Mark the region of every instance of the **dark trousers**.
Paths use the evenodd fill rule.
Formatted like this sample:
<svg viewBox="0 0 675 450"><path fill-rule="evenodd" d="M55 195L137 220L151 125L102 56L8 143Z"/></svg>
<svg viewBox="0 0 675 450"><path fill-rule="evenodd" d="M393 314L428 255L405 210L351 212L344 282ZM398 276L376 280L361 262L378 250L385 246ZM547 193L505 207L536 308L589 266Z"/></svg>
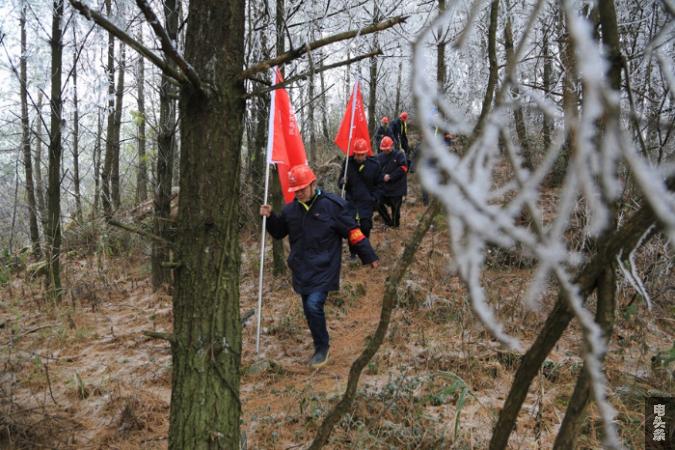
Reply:
<svg viewBox="0 0 675 450"><path fill-rule="evenodd" d="M313 292L302 296L303 306L304 313L313 339L315 351L326 350L329 348L329 337L327 329L324 311L324 307L327 296L327 292Z"/></svg>
<svg viewBox="0 0 675 450"><path fill-rule="evenodd" d="M378 211L384 221L385 225L395 227L400 227L400 213L402 202L402 196L397 196L395 197L383 197L382 200L378 206ZM392 208L390 213L389 208Z"/></svg>

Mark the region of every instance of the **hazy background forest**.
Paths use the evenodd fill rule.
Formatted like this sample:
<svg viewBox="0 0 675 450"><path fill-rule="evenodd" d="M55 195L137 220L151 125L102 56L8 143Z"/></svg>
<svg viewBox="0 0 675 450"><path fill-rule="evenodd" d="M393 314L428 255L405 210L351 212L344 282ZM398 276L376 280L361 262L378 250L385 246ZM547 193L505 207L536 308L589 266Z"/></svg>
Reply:
<svg viewBox="0 0 675 450"><path fill-rule="evenodd" d="M106 0L99 2L23 0L0 0L0 365L0 448L277 448L479 448L644 448L645 398L672 395L675 365L674 178L675 7L670 0L524 1L513 0L392 2L387 0L331 1ZM261 356L253 350L257 257L273 64L281 66L311 164L325 188L335 191L343 155L333 142L355 80L360 82L372 137L380 118L408 111L414 162L401 230L375 229L372 240L384 266L372 273L344 262L342 290L330 298L329 320L339 346L331 364L315 373L303 366L300 349L308 343L297 299L290 287L282 242L269 249ZM272 176L272 201L280 209L279 185ZM450 151L440 139L445 131L456 136ZM421 201L423 187L437 199L427 206Z"/></svg>

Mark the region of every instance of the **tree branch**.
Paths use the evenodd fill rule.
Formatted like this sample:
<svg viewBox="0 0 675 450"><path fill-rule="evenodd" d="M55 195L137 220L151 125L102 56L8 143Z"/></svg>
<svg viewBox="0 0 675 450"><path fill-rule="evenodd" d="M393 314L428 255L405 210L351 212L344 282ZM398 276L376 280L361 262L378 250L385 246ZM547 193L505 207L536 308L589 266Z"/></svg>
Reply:
<svg viewBox="0 0 675 450"><path fill-rule="evenodd" d="M254 91L246 95L246 98L263 95L274 90L282 88L297 81L305 79L310 76L311 73L318 73L353 63L365 59L376 56L382 55L384 53L379 49L371 52L357 57L347 59L340 62L320 67L320 68L304 72L300 74L285 80L281 83L276 84L269 87Z"/></svg>
<svg viewBox="0 0 675 450"><path fill-rule="evenodd" d="M174 335L166 333L161 332L157 332L148 330L145 330L141 332L144 335L151 338L163 340L170 342L172 345L175 344L175 339Z"/></svg>
<svg viewBox="0 0 675 450"><path fill-rule="evenodd" d="M130 226L113 219L108 219L107 222L108 224L122 229L126 231L140 235L149 238L165 245L173 249L175 247L174 243L152 233L145 231L141 229Z"/></svg>
<svg viewBox="0 0 675 450"><path fill-rule="evenodd" d="M407 16L399 16L384 21L373 24L361 29L348 31L329 36L325 38L314 41L296 49L284 53L276 57L258 63L245 70L240 74L241 78L247 78L260 72L267 70L276 65L281 65L298 58L308 52L320 48L324 46L361 35L365 35L385 30L403 22L407 19Z"/></svg>
<svg viewBox="0 0 675 450"><path fill-rule="evenodd" d="M194 69L182 56L178 51L176 47L176 42L172 42L171 38L166 31L161 25L159 20L149 4L144 0L135 0L139 8L140 8L149 24L152 28L159 39L161 43L164 54L169 58L174 61L179 68L186 76L192 86L196 89L203 92L203 85L197 73Z"/></svg>
<svg viewBox="0 0 675 450"><path fill-rule="evenodd" d="M502 450L506 448L509 437L515 426L517 417L532 382L543 362L560 338L574 316L567 303L563 289L558 293L558 299L535 341L522 358L513 380L509 393L500 412L489 446L490 450ZM580 296L585 299L597 288L600 277L618 254L629 254L639 243L646 230L658 221L650 205L646 203L625 222L622 227L603 236L598 243L598 250L593 256L577 273L575 283L579 288ZM667 186L670 191L675 190L675 176L667 180Z"/></svg>
<svg viewBox="0 0 675 450"><path fill-rule="evenodd" d="M118 27L98 12L91 9L85 5L79 0L70 0L71 5L82 14L86 18L93 21L132 48L155 65L167 75L184 84L192 82L184 75L167 64L166 61L141 44L123 30Z"/></svg>

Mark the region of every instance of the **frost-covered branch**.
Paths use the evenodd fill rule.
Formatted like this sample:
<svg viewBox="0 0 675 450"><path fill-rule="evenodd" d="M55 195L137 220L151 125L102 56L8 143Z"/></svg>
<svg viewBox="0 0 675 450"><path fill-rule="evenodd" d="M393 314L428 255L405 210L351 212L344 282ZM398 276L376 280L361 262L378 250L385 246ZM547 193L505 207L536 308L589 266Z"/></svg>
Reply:
<svg viewBox="0 0 675 450"><path fill-rule="evenodd" d="M369 53L335 63L310 70L284 80L282 83L279 83L266 88L254 91L248 94L247 97L263 95L273 90L282 88L298 81L306 79L312 74L320 73L328 70L333 69L375 56L382 55L382 51L378 49Z"/></svg>
<svg viewBox="0 0 675 450"><path fill-rule="evenodd" d="M469 292L474 313L497 340L514 349L520 348L520 342L510 335L493 310L481 280L489 247L496 245L510 251L516 248L534 257L539 265L532 276L525 304L537 308L550 278L557 281L560 291L557 317L577 318L582 326L586 351L584 358L590 382L588 386L595 399L603 421L607 448L621 448L620 440L613 421L614 412L606 397L606 381L601 367L607 340L603 327L584 306L585 299L595 289L602 290L604 295L613 296L614 263L620 247L608 252L601 247L602 265L594 267L595 279L584 285L587 255L578 253L568 241L569 231L578 231L604 245L606 235L615 236L616 205L625 189L625 170L630 170L651 217L636 234L638 239L655 220L672 240L675 235L675 200L663 174L636 148L622 123L617 79L622 60L613 43L611 4L603 4L603 47L596 41L589 23L569 1L561 6L568 32L566 62L562 68L566 80L580 79L583 92L578 107L566 99L563 110L554 102L539 95L513 95L516 91L531 92L519 78L521 59L532 46L532 31L545 2L537 1L522 19L524 32L517 45L507 49L508 62L495 80L496 50L489 45L490 86L498 85L493 106L489 95L482 108L472 104L468 114L449 102L445 94L428 75L429 43L434 42L433 30L451 26L461 27L451 48L457 61L475 55L468 46L485 38L476 34L478 17L491 6L490 35L494 35L496 4L476 1L468 8L455 2L426 29L415 43L413 85L423 143L420 173L425 188L438 198L448 212L452 248L458 270ZM523 146L516 143L511 134L513 112L522 107L527 102L531 114L535 109L565 125L552 133L554 137L542 152L543 159L531 168L523 168ZM543 333L546 346L540 343L536 355L523 360L524 371L536 369L565 328L556 327ZM541 206L548 202L546 179L555 169L565 174L553 213ZM448 151L441 137L444 132L468 134L469 144L461 155ZM516 416L530 383L520 380L504 408L512 418ZM512 429L500 422L495 430L491 449L503 448ZM583 230L575 230L573 220L579 205L585 205L589 220ZM562 156L565 168L556 167Z"/></svg>
<svg viewBox="0 0 675 450"><path fill-rule="evenodd" d="M145 0L136 0L136 3L143 13L147 21L159 39L164 53L168 58L175 62L178 67L185 75L193 87L199 90L204 91L202 84L198 75L194 69L181 55L176 47L177 43L172 40L149 5Z"/></svg>
<svg viewBox="0 0 675 450"><path fill-rule="evenodd" d="M166 74L171 77L182 83L188 83L189 81L184 74L176 70L168 64L159 56L140 43L134 38L98 12L93 10L85 5L79 0L70 0L71 5L89 20L92 20L136 51L155 65Z"/></svg>
<svg viewBox="0 0 675 450"><path fill-rule="evenodd" d="M397 16L360 29L339 33L314 41L290 51L284 53L273 58L255 64L242 72L240 76L243 78L247 78L260 72L267 70L276 65L281 65L298 58L307 52L338 42L356 37L358 35L365 35L385 30L403 22L408 18L405 16Z"/></svg>

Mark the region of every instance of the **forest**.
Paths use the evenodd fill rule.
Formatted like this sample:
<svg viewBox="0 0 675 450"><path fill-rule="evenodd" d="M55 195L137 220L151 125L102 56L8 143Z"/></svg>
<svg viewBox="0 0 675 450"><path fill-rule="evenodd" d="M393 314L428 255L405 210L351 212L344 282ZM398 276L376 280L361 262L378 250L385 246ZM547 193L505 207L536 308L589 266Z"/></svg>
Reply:
<svg viewBox="0 0 675 450"><path fill-rule="evenodd" d="M112 449L673 449L675 444L675 6L672 0L420 0L399 3L389 0L0 0L0 449ZM299 257L307 271L332 270L340 289L318 289L331 341L318 365L312 363L320 350L309 304L315 293L301 290ZM350 192L349 163L378 167L369 219ZM382 194L391 178L383 162L397 158L403 193ZM326 252L333 241L337 246L329 261L310 260L307 251ZM302 211L302 235L296 235L291 211ZM308 165L313 179L296 177L296 167ZM302 149L301 162L292 162L291 150Z"/></svg>

